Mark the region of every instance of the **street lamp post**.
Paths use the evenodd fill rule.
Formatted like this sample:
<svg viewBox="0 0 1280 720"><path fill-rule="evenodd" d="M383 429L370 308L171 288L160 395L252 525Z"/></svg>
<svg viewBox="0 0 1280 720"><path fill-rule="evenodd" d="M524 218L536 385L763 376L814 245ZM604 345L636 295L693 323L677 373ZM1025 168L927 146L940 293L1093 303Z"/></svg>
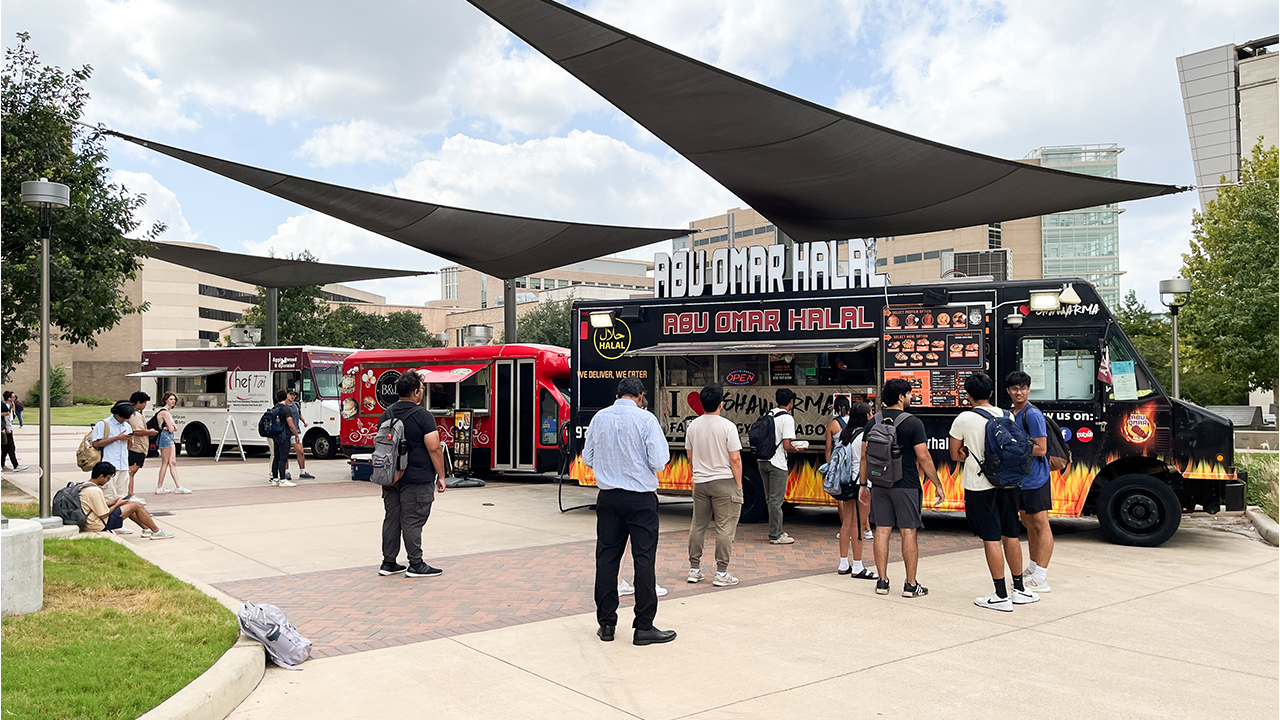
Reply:
<svg viewBox="0 0 1280 720"><path fill-rule="evenodd" d="M69 190L68 186L42 178L37 181L26 181L21 184L22 204L39 208L39 221L41 240L41 276L40 383L39 431L40 435L39 461L41 473L39 495L40 522L45 526L62 525L61 518L51 518L51 446L50 435L51 413L50 377L51 373L50 334L50 246L52 210L69 207Z"/></svg>
<svg viewBox="0 0 1280 720"><path fill-rule="evenodd" d="M1171 319L1172 347L1172 396L1176 399L1180 399L1180 380L1178 322L1178 313L1180 308L1188 302L1191 288L1188 279L1177 277L1172 279L1160 281L1159 288L1161 302L1170 309Z"/></svg>

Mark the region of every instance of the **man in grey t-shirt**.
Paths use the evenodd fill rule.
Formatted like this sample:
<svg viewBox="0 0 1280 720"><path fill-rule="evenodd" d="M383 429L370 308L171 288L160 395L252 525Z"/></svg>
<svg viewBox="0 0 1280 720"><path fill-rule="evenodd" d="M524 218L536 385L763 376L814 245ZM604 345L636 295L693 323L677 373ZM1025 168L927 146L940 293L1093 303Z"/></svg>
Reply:
<svg viewBox="0 0 1280 720"><path fill-rule="evenodd" d="M296 388L289 388L288 393L288 401L294 422L294 427L296 431L290 439L292 445L296 453L298 465L300 470L300 478L311 479L315 477L305 469L304 447L302 441L302 432L305 422L302 418L298 394Z"/></svg>

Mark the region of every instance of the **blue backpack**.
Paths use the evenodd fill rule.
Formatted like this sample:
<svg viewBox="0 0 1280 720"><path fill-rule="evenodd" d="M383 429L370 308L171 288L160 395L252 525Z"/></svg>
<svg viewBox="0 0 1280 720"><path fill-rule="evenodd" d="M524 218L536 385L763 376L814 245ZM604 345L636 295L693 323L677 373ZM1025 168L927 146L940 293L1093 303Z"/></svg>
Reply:
<svg viewBox="0 0 1280 720"><path fill-rule="evenodd" d="M992 417L986 413L980 413L986 416L984 459L981 464L982 473L994 487L1019 487L1022 481L1030 472L1033 444L1027 432L1015 421L1011 413L1001 410L1001 417Z"/></svg>
<svg viewBox="0 0 1280 720"><path fill-rule="evenodd" d="M273 406L261 416L258 425L259 436L273 439L276 438L284 432L285 428L279 417L278 406Z"/></svg>

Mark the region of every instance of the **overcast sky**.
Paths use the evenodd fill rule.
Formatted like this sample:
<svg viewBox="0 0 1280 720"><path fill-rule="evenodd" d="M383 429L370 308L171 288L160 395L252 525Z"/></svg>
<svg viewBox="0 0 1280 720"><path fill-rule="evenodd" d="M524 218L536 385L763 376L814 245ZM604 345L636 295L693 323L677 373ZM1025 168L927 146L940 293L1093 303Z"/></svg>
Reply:
<svg viewBox="0 0 1280 720"><path fill-rule="evenodd" d="M94 68L85 120L182 148L323 181L468 208L574 221L677 227L743 203L540 54L462 0L347 2L328 1L5 0L0 15L7 47L25 30L45 63ZM1119 143L1120 177L1190 186L1194 178L1175 64L1178 55L1277 33L1276 0L1082 0L1071 2L788 0L575 0L572 5L600 19L691 56L818 103L926 138L1001 157L1020 158L1041 145ZM107 144L115 180L150 198L142 216L169 224L166 240L205 242L230 251L283 255L309 248L325 262L436 269L447 262L141 148L113 139ZM1121 222L1123 285L1154 304L1156 282L1176 274L1187 246L1195 192L1125 204ZM439 297L438 280L429 277L356 283L397 303L416 304Z"/></svg>

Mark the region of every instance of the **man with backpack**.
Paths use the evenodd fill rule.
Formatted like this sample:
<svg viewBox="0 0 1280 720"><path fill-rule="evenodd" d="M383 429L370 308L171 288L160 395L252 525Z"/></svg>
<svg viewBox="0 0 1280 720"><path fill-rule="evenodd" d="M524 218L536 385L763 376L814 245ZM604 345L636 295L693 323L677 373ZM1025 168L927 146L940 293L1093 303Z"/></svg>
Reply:
<svg viewBox="0 0 1280 720"><path fill-rule="evenodd" d="M109 484L118 474L115 466L109 462L104 461L98 463L91 472L90 482L80 484L79 491L80 508L86 518L82 530L94 532L107 532L127 534L131 531L123 527L124 519L131 519L142 528L142 537L154 540L170 539L175 537L174 533L159 528L144 505L134 500L121 497L109 502L104 497L103 487ZM60 495L69 488L64 488ZM68 489L74 490L75 485Z"/></svg>
<svg viewBox="0 0 1280 720"><path fill-rule="evenodd" d="M716 531L715 555L717 571L712 581L713 586L724 587L738 584L739 580L728 572L733 543L743 502L741 444L737 425L720 414L724 393L722 386L714 383L703 388L699 394L704 413L689 424L686 430L686 449L692 469L693 481L693 514L689 539L690 568L687 581L694 584L705 578L700 567L706 533L710 522L714 520Z"/></svg>
<svg viewBox="0 0 1280 720"><path fill-rule="evenodd" d="M1020 438L1010 415L991 404L995 384L986 373L977 372L966 379L964 387L974 408L957 415L949 432L950 459L963 465L962 476L966 517L973 533L983 541L984 553L995 591L990 595L974 599L975 606L1011 613L1014 605L1038 602L1038 595L1026 589L1023 584L1018 509L1019 487L1008 483L1008 477L1019 478L1025 474L1025 466L1004 467L1018 462L1030 445L1024 433ZM1007 588L1004 570L1006 561L1013 577L1013 590Z"/></svg>
<svg viewBox="0 0 1280 720"><path fill-rule="evenodd" d="M1056 460L1061 464L1060 471L1066 468L1065 460L1049 457L1049 429L1044 414L1028 401L1031 379L1027 372L1013 371L1006 378L1006 390L1012 401L1015 420L1027 433L1033 443L1031 472L1022 480L1019 503L1019 510L1023 525L1027 528L1030 563L1024 574L1027 589L1039 593L1047 592L1051 589L1047 582L1047 567L1053 552L1054 544L1048 516L1052 506L1050 479L1051 462ZM1062 436L1055 433L1054 441L1060 441Z"/></svg>
<svg viewBox="0 0 1280 720"><path fill-rule="evenodd" d="M288 455L290 440L297 432L293 420L292 409L288 404L288 390L282 389L275 392L275 404L259 422L263 423L270 422L269 437L272 454L270 485L280 487L295 487L296 483L292 482L287 471Z"/></svg>
<svg viewBox="0 0 1280 720"><path fill-rule="evenodd" d="M927 595L929 590L917 581L917 570L919 557L917 531L922 526L923 485L921 475L934 485L936 508L945 497L927 446L927 434L922 421L906 411L912 389L910 383L900 378L892 378L883 385L881 396L882 408L864 427L859 477L872 484L870 490L864 487L859 492L870 496L871 520L875 527L874 556L878 574L875 593L886 596L890 590L887 568L890 536L893 528L899 529L906 578L901 595L911 598Z"/></svg>
<svg viewBox="0 0 1280 720"><path fill-rule="evenodd" d="M779 388L775 394L777 406L759 418L748 431L757 459L757 465L764 489L769 521L769 543L778 545L791 544L795 541L783 529L783 505L789 471L787 453L800 451L795 445L795 423L792 413L796 398L795 393L787 388Z"/></svg>
<svg viewBox="0 0 1280 720"><path fill-rule="evenodd" d="M130 420L136 412L134 403L121 400L113 406L111 415L95 424L91 432L91 445L102 453L99 461L109 463L114 469L127 468L129 464L129 439L132 433ZM121 472L106 481L103 486L103 495L108 503L112 503L119 499L130 497L128 490L129 480L128 476ZM142 505L145 501L137 499Z"/></svg>
<svg viewBox="0 0 1280 720"><path fill-rule="evenodd" d="M422 531L431 513L435 492L445 492L446 473L443 450L435 418L421 405L425 387L417 372L407 371L396 380L398 401L387 408L379 419L379 433L401 431L402 437L399 448L394 449L393 470L404 469L399 478L382 487L384 518L382 533L382 548L383 560L378 575L387 576L403 573L408 577L437 577L444 571L423 562ZM401 565L397 562L402 538L409 565Z"/></svg>

